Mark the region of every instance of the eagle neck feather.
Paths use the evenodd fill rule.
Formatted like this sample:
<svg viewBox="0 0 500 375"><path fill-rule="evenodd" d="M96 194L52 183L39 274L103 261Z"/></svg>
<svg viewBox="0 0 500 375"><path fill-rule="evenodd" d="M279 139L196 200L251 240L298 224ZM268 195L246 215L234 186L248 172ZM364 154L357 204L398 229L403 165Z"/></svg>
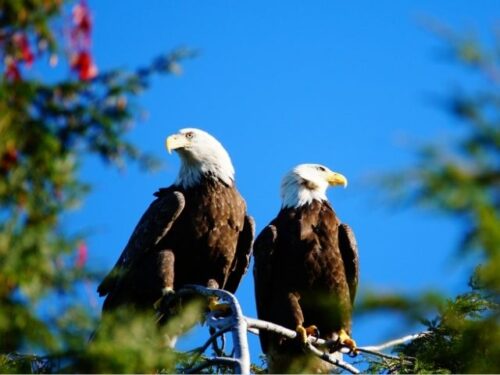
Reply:
<svg viewBox="0 0 500 375"><path fill-rule="evenodd" d="M203 179L218 181L219 180L226 185L230 187L234 185L234 170L229 160L229 165L217 164L204 165L187 163L183 162L180 169L175 185L180 186L185 189L193 187L201 183Z"/></svg>
<svg viewBox="0 0 500 375"><path fill-rule="evenodd" d="M282 208L297 208L306 205L310 204L314 201L322 202L327 200L326 192L318 190L311 190L302 186L294 183L287 186L284 186L282 192Z"/></svg>

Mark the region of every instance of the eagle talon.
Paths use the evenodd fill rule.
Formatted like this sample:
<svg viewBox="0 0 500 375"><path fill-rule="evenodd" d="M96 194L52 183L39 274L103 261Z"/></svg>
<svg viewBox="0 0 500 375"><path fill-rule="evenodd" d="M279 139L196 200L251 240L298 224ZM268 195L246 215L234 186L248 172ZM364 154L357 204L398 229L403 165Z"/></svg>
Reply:
<svg viewBox="0 0 500 375"><path fill-rule="evenodd" d="M296 338L303 344L305 345L307 342L307 334L306 327L305 329L302 325L298 325L295 330L297 334Z"/></svg>
<svg viewBox="0 0 500 375"><path fill-rule="evenodd" d="M308 341L308 336L319 337L319 329L314 325L313 325L306 327L301 326L303 325L298 325L296 328L297 336L296 336L302 344L306 344Z"/></svg>
<svg viewBox="0 0 500 375"><path fill-rule="evenodd" d="M231 311L231 307L229 304L223 303L218 303L219 299L216 297L209 297L208 300L208 309L212 312L219 312L223 314L227 314Z"/></svg>
<svg viewBox="0 0 500 375"><path fill-rule="evenodd" d="M297 337L302 344L307 344L307 339L310 335L311 336L318 338L319 336L319 328L314 325L307 327L301 326L303 325L298 325L296 329L295 327L295 332L297 332Z"/></svg>
<svg viewBox="0 0 500 375"><path fill-rule="evenodd" d="M305 328L305 329L308 336L312 336L318 338L319 338L320 334L320 332L316 325L312 325Z"/></svg>
<svg viewBox="0 0 500 375"><path fill-rule="evenodd" d="M353 357L357 355L358 354L357 345L355 341L347 334L345 330L341 329L338 334L338 341L341 346L346 348L349 349L349 355Z"/></svg>

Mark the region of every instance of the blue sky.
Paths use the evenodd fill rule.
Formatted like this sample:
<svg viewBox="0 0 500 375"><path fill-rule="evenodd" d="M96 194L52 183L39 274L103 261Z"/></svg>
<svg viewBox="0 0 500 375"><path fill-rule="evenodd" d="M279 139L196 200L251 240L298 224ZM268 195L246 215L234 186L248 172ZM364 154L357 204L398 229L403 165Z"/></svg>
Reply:
<svg viewBox="0 0 500 375"><path fill-rule="evenodd" d="M429 16L461 30L476 30L484 36L498 24L498 3L491 1L472 2L463 0L431 1L251 1L175 1L153 0L146 3L123 0L118 3L90 0L95 22L93 51L100 69L137 67L162 52L182 45L198 49L200 56L183 63L183 75L155 79L152 86L138 101L148 115L129 133L129 138L144 150L154 153L164 161L166 167L156 174L145 174L132 165L124 172L113 171L90 157L82 167L82 177L94 186L82 208L69 217L68 226L76 230L89 230L88 242L92 265L110 269L122 250L139 218L152 200L152 194L158 187L171 185L177 174L179 163L177 155L167 155L163 138L183 127L192 126L207 130L219 139L229 151L236 169L237 184L260 231L277 213L280 207L279 186L283 174L298 163L310 162L321 163L347 176L350 183L347 189L329 190L329 197L340 218L354 229L359 244L361 264L360 290L415 292L430 288L453 294L465 289L468 267L461 267L453 255L459 233L457 223L430 212L392 208L381 198L370 177L411 165L413 146L422 141L448 139L455 125L443 111L431 103L433 95L446 95L458 83L471 81L466 70L449 65L438 59L441 43L418 22L421 16ZM354 320L354 335L359 344L373 344L379 340L408 333L408 328L394 323L394 316ZM246 315L256 316L251 271L237 293ZM252 341L254 361L260 350L256 341ZM192 348L197 337L194 333L185 345Z"/></svg>

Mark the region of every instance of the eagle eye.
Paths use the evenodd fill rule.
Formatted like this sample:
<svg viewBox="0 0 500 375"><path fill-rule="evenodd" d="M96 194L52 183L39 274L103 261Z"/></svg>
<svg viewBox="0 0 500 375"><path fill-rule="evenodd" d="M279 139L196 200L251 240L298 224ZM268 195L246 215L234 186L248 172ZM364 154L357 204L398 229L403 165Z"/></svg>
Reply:
<svg viewBox="0 0 500 375"><path fill-rule="evenodd" d="M317 166L317 170L322 171L320 172L325 172L326 170L326 168L322 166Z"/></svg>
<svg viewBox="0 0 500 375"><path fill-rule="evenodd" d="M188 139L192 139L194 137L194 133L192 132L187 132L185 135L186 138Z"/></svg>

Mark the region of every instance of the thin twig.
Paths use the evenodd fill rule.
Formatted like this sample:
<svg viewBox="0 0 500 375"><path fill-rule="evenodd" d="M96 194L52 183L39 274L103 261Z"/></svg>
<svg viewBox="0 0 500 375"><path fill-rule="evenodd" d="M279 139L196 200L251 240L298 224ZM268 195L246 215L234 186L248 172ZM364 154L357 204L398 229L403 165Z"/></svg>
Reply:
<svg viewBox="0 0 500 375"><path fill-rule="evenodd" d="M218 356L225 356L224 349L225 351L225 346L226 342L224 332L221 336L220 334L219 337L221 341L221 345L219 347L218 341L217 339L213 341L212 342L212 349L216 354Z"/></svg>
<svg viewBox="0 0 500 375"><path fill-rule="evenodd" d="M425 336L431 333L430 331L426 331L419 333L405 336L401 338L391 340L387 342L378 345L372 346L367 346L363 347L364 351L367 351L378 352L393 346L405 343L405 342L412 341Z"/></svg>
<svg viewBox="0 0 500 375"><path fill-rule="evenodd" d="M401 357L387 354L379 351L376 351L368 349L361 347L357 347L356 350L362 353L364 353L380 357L385 359L396 360L401 360Z"/></svg>
<svg viewBox="0 0 500 375"><path fill-rule="evenodd" d="M196 361L208 348L218 337L226 333L230 330L231 330L231 327L227 327L224 329L220 330L216 332L208 338L208 339L204 344L203 346L190 350L191 353L195 353L195 355L193 358L192 362Z"/></svg>

